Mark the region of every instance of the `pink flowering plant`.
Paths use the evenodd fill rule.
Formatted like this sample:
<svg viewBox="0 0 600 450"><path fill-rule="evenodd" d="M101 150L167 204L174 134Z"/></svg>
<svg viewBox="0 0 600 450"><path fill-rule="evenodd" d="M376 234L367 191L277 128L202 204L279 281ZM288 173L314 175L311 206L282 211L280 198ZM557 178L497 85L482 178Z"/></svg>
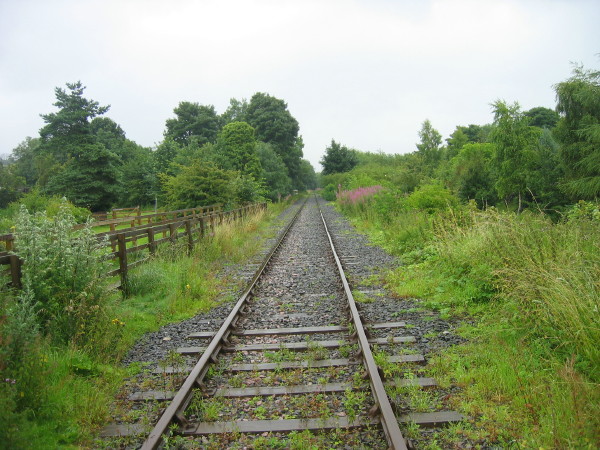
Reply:
<svg viewBox="0 0 600 450"><path fill-rule="evenodd" d="M376 194L380 192L384 187L380 185L374 185L376 186L362 187L351 190L339 190L337 194L337 201L343 210L360 211L364 210L367 205L371 203Z"/></svg>

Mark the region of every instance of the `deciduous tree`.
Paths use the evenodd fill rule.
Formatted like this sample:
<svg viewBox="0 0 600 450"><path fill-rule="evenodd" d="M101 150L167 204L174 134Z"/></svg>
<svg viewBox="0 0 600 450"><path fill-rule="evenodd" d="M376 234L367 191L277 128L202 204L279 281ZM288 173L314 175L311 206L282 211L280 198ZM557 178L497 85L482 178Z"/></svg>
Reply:
<svg viewBox="0 0 600 450"><path fill-rule="evenodd" d="M563 189L574 199L592 199L600 197L600 71L587 70L582 67L578 66L574 68L572 77L565 81L557 84L555 88L558 102L557 109L561 116L555 131L561 146L560 156L565 168L565 177L562 184Z"/></svg>
<svg viewBox="0 0 600 450"><path fill-rule="evenodd" d="M189 144L191 139L195 138L198 144L202 145L209 142L215 142L219 130L221 125L221 121L215 110L214 106L182 101L173 111L177 117L166 120L166 129L164 133L165 138L171 139L181 145L185 145Z"/></svg>
<svg viewBox="0 0 600 450"><path fill-rule="evenodd" d="M358 163L358 159L356 151L344 146L332 139L330 146L326 148L325 153L320 162L323 168L322 173L324 175L347 172L353 169Z"/></svg>

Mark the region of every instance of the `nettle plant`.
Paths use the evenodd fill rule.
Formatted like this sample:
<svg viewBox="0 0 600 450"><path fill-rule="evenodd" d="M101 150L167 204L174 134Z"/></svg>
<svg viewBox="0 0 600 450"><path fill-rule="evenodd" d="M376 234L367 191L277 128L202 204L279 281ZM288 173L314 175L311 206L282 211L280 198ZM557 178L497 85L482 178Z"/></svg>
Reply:
<svg viewBox="0 0 600 450"><path fill-rule="evenodd" d="M32 301L42 331L58 342L67 342L74 339L86 341L86 332L92 325L94 319L102 310L103 288L103 273L106 273L106 263L101 262L99 258L103 245L94 234L89 223L79 230L73 230L76 222L65 199L56 216L50 219L43 213L30 214L23 206L17 217L15 233L15 242L16 254L22 259L22 291L19 297Z"/></svg>

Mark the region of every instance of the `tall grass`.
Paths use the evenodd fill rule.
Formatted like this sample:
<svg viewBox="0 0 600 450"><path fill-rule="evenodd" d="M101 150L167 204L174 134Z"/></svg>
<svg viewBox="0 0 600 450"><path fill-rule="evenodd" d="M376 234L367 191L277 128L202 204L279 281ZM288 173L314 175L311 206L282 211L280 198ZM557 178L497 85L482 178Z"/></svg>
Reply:
<svg viewBox="0 0 600 450"><path fill-rule="evenodd" d="M476 426L472 429L460 428L461 436L469 435L495 443L512 445L517 442L526 447L560 447L593 448L600 440L600 277L600 220L593 214L574 212L557 223L544 214L531 212L517 214L495 210L480 211L471 206L451 206L431 212L425 209L401 207L379 211L376 198L368 210L352 211L355 223L400 258L404 265L389 274L388 281L399 296L419 298L445 315L467 314L477 319L475 327L465 327L462 332L472 340L439 356L435 362L439 378L458 382L464 389L456 398L456 407L473 416Z"/></svg>

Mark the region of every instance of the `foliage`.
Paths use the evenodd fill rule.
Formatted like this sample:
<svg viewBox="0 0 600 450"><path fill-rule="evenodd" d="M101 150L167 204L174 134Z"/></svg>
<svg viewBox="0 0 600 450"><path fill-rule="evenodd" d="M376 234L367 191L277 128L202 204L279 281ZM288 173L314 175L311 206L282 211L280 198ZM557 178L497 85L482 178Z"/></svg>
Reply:
<svg viewBox="0 0 600 450"><path fill-rule="evenodd" d="M23 206L31 213L43 213L49 218L54 218L62 207L68 208L76 223L80 224L86 222L91 213L88 209L77 207L64 198L56 196L49 197L41 193L39 189L34 189L22 197L17 201L12 203L5 209L0 211L0 233L7 232L11 232L14 228L18 214Z"/></svg>
<svg viewBox="0 0 600 450"><path fill-rule="evenodd" d="M94 143L90 124L90 120L107 112L110 106L100 106L98 102L84 98L83 93L86 87L80 81L73 83L66 83L69 92L61 88L55 88L56 101L53 105L59 108L58 112L41 115L46 125L40 130L41 144L42 150L51 154L60 163L64 163L71 157L79 157L82 152L81 146Z"/></svg>
<svg viewBox="0 0 600 450"><path fill-rule="evenodd" d="M181 209L218 204L228 204L234 201L235 196L231 183L235 176L235 172L219 169L213 164L196 160L189 166L178 166L179 171L177 175L160 174L160 180L166 203L173 209Z"/></svg>
<svg viewBox="0 0 600 450"><path fill-rule="evenodd" d="M570 212L568 220L554 222L545 214L501 212L491 208L483 212L473 208L453 208L433 214L402 208L389 222L383 221L375 202L354 219L374 240L400 256L404 264L388 275L388 283L401 298L421 298L424 306L437 308L442 316L470 313L468 333L469 343L453 347L436 358L437 377L463 385L463 390L452 398L452 406L474 418L475 425L452 437L452 432L444 432L441 437L458 442L466 435L491 444L516 440L526 447L587 447L598 439L598 389L600 353L597 347L600 325L597 311L600 306L600 291L596 280L600 277L600 229L597 218L597 204L581 203Z"/></svg>
<svg viewBox="0 0 600 450"><path fill-rule="evenodd" d="M343 146L332 139L330 146L326 148L325 154L322 158L320 162L323 167L322 173L326 175L334 173L347 172L353 169L358 164L358 160L356 155L356 151L352 150L345 146Z"/></svg>
<svg viewBox="0 0 600 450"><path fill-rule="evenodd" d="M437 183L430 184L426 184L418 188L405 199L404 203L409 208L425 211L431 213L438 210L444 210L458 205L458 199L447 189Z"/></svg>
<svg viewBox="0 0 600 450"><path fill-rule="evenodd" d="M282 196L284 196L291 192L291 180L287 173L287 169L281 157L275 152L270 144L257 143L257 152L262 170L261 178L265 181L267 192L267 197L274 201L278 200Z"/></svg>
<svg viewBox="0 0 600 450"><path fill-rule="evenodd" d="M238 171L243 175L253 177L258 180L262 171L256 149L257 144L254 129L245 122L231 122L224 126L217 138L217 151L224 159L222 166L223 169Z"/></svg>
<svg viewBox="0 0 600 450"><path fill-rule="evenodd" d="M0 160L0 208L5 208L10 203L15 201L19 197L21 192L25 186L25 178L17 175L14 165L4 165Z"/></svg>
<svg viewBox="0 0 600 450"><path fill-rule="evenodd" d="M517 195L518 199L518 211L522 210L522 198L528 187L532 169L536 158L535 147L539 138L539 130L528 125L528 120L523 114L518 103L509 105L499 100L493 104L494 112L494 121L495 127L491 135L491 139L495 146L493 162L497 175L496 187L499 197L509 201Z"/></svg>
<svg viewBox="0 0 600 450"><path fill-rule="evenodd" d="M556 128L556 135L561 145L560 156L565 168L565 177L562 184L563 190L574 199L594 199L600 195L600 71L591 71L578 66L574 68L572 77L566 81L559 83L555 86L558 104L557 109L561 116Z"/></svg>
<svg viewBox="0 0 600 450"><path fill-rule="evenodd" d="M557 112L551 109L543 107L536 107L524 112L524 116L529 118L529 124L536 127L550 129L554 128L559 119L559 116Z"/></svg>
<svg viewBox="0 0 600 450"><path fill-rule="evenodd" d="M50 219L43 213L30 214L24 206L16 219L15 242L16 253L22 261L22 285L21 302L27 299L34 306L42 331L58 342L67 342L71 340L86 341L86 333L100 310L100 305L103 299L101 282L105 267L99 261L99 251L100 245L89 225L78 231L74 231L75 220L67 204L63 202L54 218Z"/></svg>
<svg viewBox="0 0 600 450"><path fill-rule="evenodd" d="M421 156L426 167L432 168L436 167L441 157L440 147L442 142L441 134L433 128L431 123L428 119L423 122L420 132L419 133L420 143L416 144L418 151L417 153Z"/></svg>
<svg viewBox="0 0 600 450"><path fill-rule="evenodd" d="M199 145L215 141L221 125L220 117L216 113L214 106L210 105L207 106L192 102L182 101L173 111L177 117L166 120L166 129L164 133L165 138L171 139L181 145L188 145L193 136Z"/></svg>
<svg viewBox="0 0 600 450"><path fill-rule="evenodd" d="M101 144L85 144L79 147L81 154L77 157L69 158L66 162L49 181L45 188L45 192L51 195L64 195L77 206L88 208L93 211L106 211L117 200L119 175L118 168L120 160L115 154L109 151Z"/></svg>
<svg viewBox="0 0 600 450"><path fill-rule="evenodd" d="M239 100L234 98L230 98L230 103L226 111L221 115L221 119L225 125L232 122L246 122L246 112L248 107L248 103L246 99Z"/></svg>
<svg viewBox="0 0 600 450"><path fill-rule="evenodd" d="M293 185L296 189L300 181L300 161L303 155L302 151L303 145L302 141L298 134L300 125L287 109L287 104L282 100L264 93L257 93L252 96L245 113L245 120L255 129L257 139L261 141L272 145L274 150L282 159L288 170Z"/></svg>
<svg viewBox="0 0 600 450"><path fill-rule="evenodd" d="M466 201L473 199L477 202L478 206L482 207L495 204L497 199L496 192L494 184L495 180L491 167L491 162L494 151L494 145L489 143L470 143L461 147L458 153L450 162L450 184L461 200Z"/></svg>

